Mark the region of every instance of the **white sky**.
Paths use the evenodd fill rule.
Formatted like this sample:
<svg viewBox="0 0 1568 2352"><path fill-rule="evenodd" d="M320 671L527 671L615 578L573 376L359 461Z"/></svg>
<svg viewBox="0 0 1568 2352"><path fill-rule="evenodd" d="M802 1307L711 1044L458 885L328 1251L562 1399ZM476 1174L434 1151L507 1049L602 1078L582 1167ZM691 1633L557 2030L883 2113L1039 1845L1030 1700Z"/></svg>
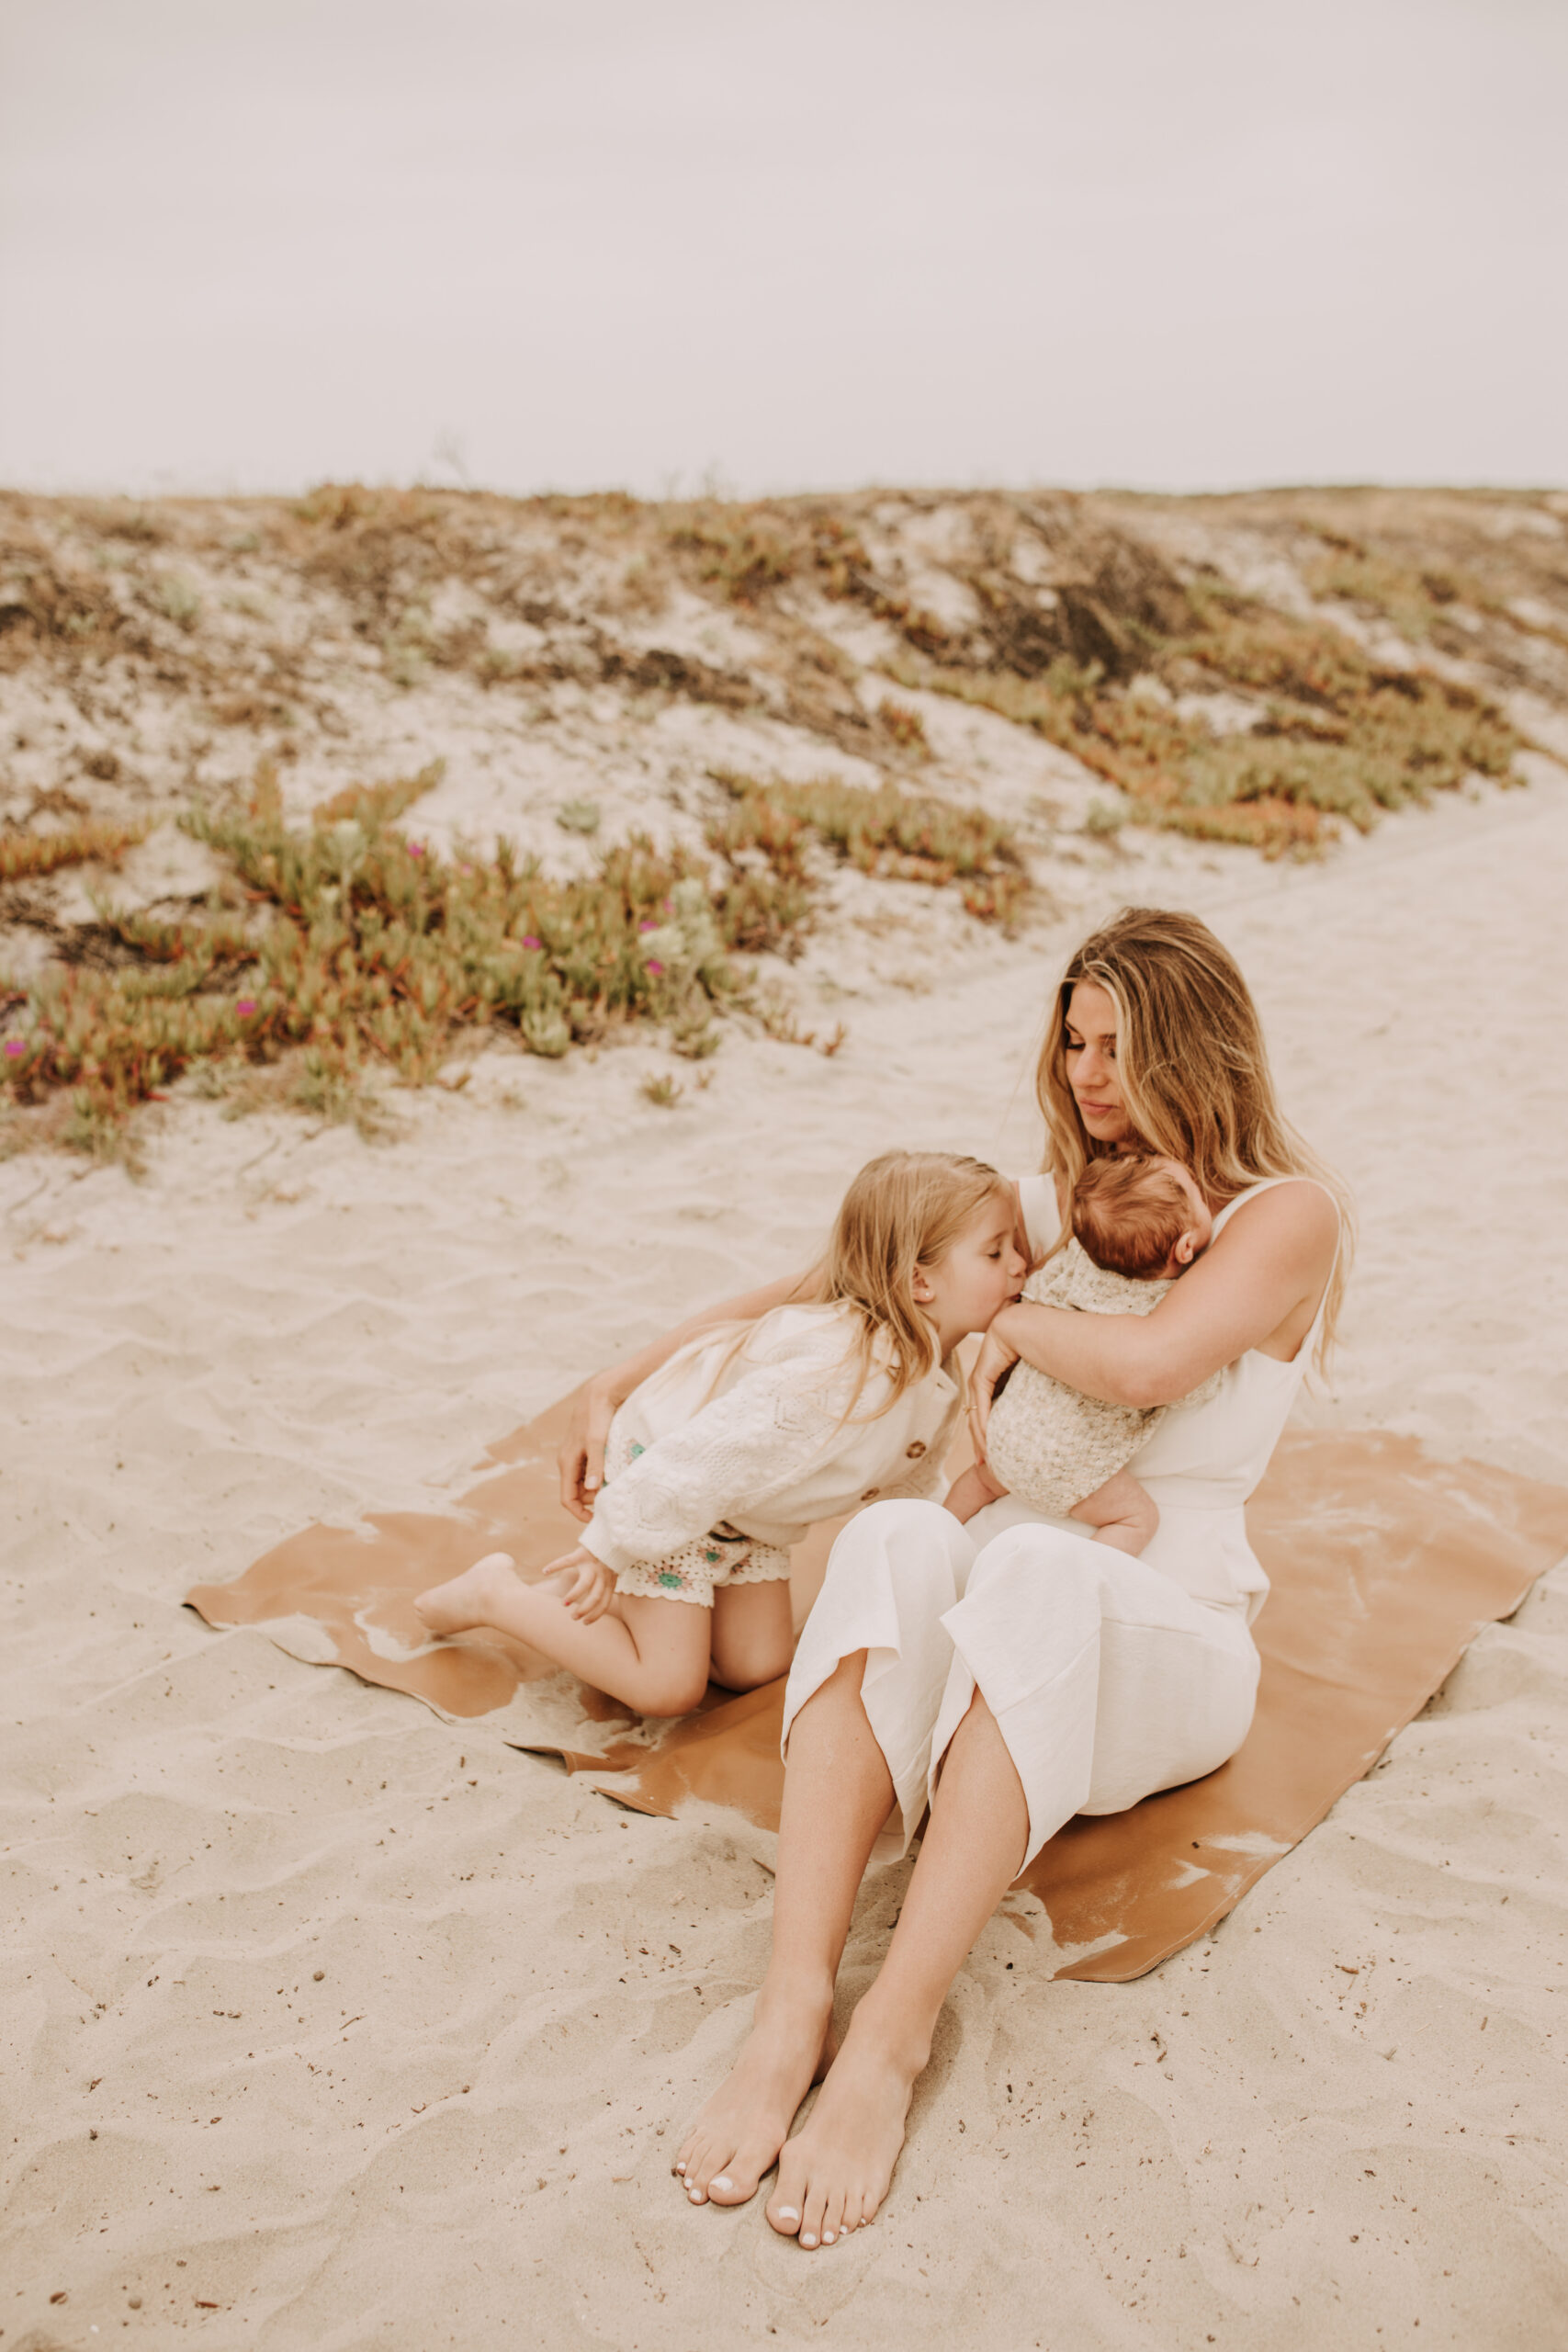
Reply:
<svg viewBox="0 0 1568 2352"><path fill-rule="evenodd" d="M0 0L0 481L47 488L290 489L324 477L457 479L504 489L767 490L883 482L1116 482L1184 489L1272 481L1568 481L1568 4L1542 0Z"/></svg>

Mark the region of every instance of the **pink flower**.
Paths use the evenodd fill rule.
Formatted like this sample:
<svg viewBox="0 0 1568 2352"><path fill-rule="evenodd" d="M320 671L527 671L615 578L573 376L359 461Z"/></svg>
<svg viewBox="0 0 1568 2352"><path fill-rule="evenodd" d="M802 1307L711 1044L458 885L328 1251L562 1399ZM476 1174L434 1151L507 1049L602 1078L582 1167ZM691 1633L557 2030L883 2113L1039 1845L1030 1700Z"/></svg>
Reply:
<svg viewBox="0 0 1568 2352"><path fill-rule="evenodd" d="M27 1049L23 1040L16 1038L6 1039L5 1046L5 1053L7 1057L19 1057L24 1055Z"/></svg>
<svg viewBox="0 0 1568 2352"><path fill-rule="evenodd" d="M660 961L649 958L647 964L647 971L653 976L662 976L665 970L665 967Z"/></svg>
<svg viewBox="0 0 1568 2352"><path fill-rule="evenodd" d="M542 945L542 941L536 936L528 933L522 938L521 944L526 949L538 950Z"/></svg>
<svg viewBox="0 0 1568 2352"><path fill-rule="evenodd" d="M236 1011L240 1018L247 1018L254 1015L257 1009L256 1000L246 998L237 1001Z"/></svg>
<svg viewBox="0 0 1568 2352"><path fill-rule="evenodd" d="M424 844L421 842L411 842L407 844L409 853L412 856L420 857L425 854Z"/></svg>
<svg viewBox="0 0 1568 2352"><path fill-rule="evenodd" d="M639 932L645 933L655 930L660 927L653 921L649 919L642 921L639 924Z"/></svg>

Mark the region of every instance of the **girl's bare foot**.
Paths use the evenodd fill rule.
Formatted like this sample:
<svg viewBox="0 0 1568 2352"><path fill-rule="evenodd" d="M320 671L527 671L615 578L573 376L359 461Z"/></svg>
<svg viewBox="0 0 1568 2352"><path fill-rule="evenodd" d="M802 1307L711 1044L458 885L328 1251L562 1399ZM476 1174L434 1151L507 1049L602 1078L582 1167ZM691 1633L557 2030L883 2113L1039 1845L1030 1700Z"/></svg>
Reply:
<svg viewBox="0 0 1568 2352"><path fill-rule="evenodd" d="M831 2245L845 2233L872 2221L886 2196L902 2144L912 2090L924 2062L906 2063L853 2028L829 2073L812 2114L799 2134L786 2142L780 2154L778 2180L766 2207L766 2218L776 2232L795 2235L805 2250Z"/></svg>
<svg viewBox="0 0 1568 2352"><path fill-rule="evenodd" d="M505 1553L496 1552L483 1556L464 1573L415 1597L414 1611L432 1634L446 1636L493 1622L493 1606L497 1589L516 1589L517 1581L513 1560Z"/></svg>
<svg viewBox="0 0 1568 2352"><path fill-rule="evenodd" d="M830 2055L832 1984L813 1992L785 1990L760 1995L755 2023L730 2074L705 2106L674 2161L673 2170L682 2180L691 2202L738 2205L750 2199L778 2154L802 2099Z"/></svg>

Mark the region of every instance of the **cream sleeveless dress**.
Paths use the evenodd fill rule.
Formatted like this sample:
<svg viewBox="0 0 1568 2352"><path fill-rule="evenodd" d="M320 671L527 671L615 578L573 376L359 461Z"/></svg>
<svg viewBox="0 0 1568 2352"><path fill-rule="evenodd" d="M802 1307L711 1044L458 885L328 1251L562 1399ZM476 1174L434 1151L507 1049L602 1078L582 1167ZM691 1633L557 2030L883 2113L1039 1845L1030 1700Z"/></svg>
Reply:
<svg viewBox="0 0 1568 2352"><path fill-rule="evenodd" d="M1046 1518L1007 1496L962 1525L939 1505L919 1500L874 1504L852 1519L835 1543L821 1591L803 1630L786 1689L784 1752L795 1714L848 1655L866 1650L862 1698L894 1784L896 1804L873 1858L897 1859L918 1826L942 1758L978 1686L998 1723L1024 1789L1030 1823L1027 1860L1076 1813L1116 1813L1157 1791L1204 1776L1235 1753L1250 1725L1260 1664L1249 1628L1268 1592L1268 1580L1247 1540L1244 1506L1259 1481L1297 1394L1322 1327L1324 1306L1289 1363L1250 1351L1224 1370L1218 1393L1203 1405L1169 1413L1129 1465L1159 1506L1160 1526L1139 1559L1093 1541L1079 1522ZM1055 1238L1056 1206L1048 1178L1032 1177L1019 1187L1032 1245L1043 1249ZM1242 1206L1287 1177L1249 1187L1214 1218L1216 1233Z"/></svg>

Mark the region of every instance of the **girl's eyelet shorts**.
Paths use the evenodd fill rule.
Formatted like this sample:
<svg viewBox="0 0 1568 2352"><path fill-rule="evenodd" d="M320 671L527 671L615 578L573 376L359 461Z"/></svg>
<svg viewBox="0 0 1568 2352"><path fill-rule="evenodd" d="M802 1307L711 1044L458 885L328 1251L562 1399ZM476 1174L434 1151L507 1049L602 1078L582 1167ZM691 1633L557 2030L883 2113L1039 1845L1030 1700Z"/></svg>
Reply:
<svg viewBox="0 0 1568 2352"><path fill-rule="evenodd" d="M687 1601L711 1609L716 1587L728 1584L749 1584L787 1579L791 1569L788 1551L745 1536L726 1522L716 1530L658 1560L636 1561L615 1576L619 1594ZM613 1435L605 1464L606 1482L645 1450L639 1443L618 1442Z"/></svg>
<svg viewBox="0 0 1568 2352"><path fill-rule="evenodd" d="M635 1562L615 1576L617 1592L642 1597L682 1600L711 1609L716 1587L787 1580L790 1571L790 1554L783 1549L722 1528L689 1544L660 1560Z"/></svg>

